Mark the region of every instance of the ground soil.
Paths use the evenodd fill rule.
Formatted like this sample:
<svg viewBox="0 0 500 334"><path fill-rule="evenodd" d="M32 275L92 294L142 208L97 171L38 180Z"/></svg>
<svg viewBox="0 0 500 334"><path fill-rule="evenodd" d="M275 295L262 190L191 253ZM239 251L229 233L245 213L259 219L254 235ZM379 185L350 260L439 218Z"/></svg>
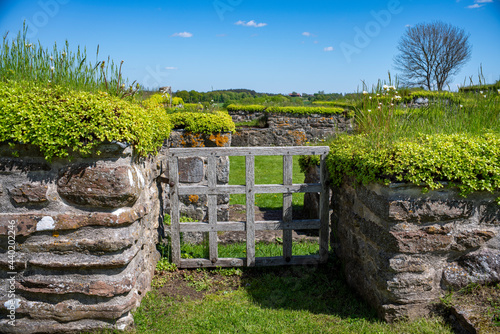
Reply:
<svg viewBox="0 0 500 334"><path fill-rule="evenodd" d="M160 295L172 297L176 300L201 300L205 295L221 291L229 291L236 290L241 284L241 277L237 275L229 276L224 276L213 270L203 270L181 269L173 272L164 271L155 273L153 284L156 285L157 291Z"/></svg>

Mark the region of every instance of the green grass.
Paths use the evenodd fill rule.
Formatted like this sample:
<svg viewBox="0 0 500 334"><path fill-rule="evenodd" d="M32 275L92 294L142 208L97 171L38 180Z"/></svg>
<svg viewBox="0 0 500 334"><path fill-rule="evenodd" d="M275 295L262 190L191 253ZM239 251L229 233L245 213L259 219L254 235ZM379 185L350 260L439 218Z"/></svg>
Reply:
<svg viewBox="0 0 500 334"><path fill-rule="evenodd" d="M358 132L368 136L374 147L378 148L390 145L404 138L416 138L422 135L451 134L463 133L480 136L485 133L500 133L500 95L495 91L485 96L474 94L461 94L455 98L461 103L452 103L447 100L439 100L427 107L419 109L397 109L388 102L381 105L379 110L376 97L366 104L356 114L356 121L358 125Z"/></svg>
<svg viewBox="0 0 500 334"><path fill-rule="evenodd" d="M61 49L55 44L51 51L39 44L32 42L27 39L28 28L24 23L23 28L16 36L12 36L7 33L3 36L3 41L0 47L0 80L25 81L35 82L49 86L54 85L59 85L72 90L93 92L104 91L111 95L121 97L132 97L139 89L139 85L134 86L135 81L130 85L122 78L121 69L123 61L117 66L109 57L105 60L99 60L99 47L97 47L95 63L91 62L87 56L86 49L78 46L76 52L71 51L68 40Z"/></svg>
<svg viewBox="0 0 500 334"><path fill-rule="evenodd" d="M403 321L391 324L378 320L375 312L358 296L350 290L341 274L338 265L331 261L325 265L317 266L261 268L243 268L235 270L233 274L216 270L184 270L170 284L177 287L180 279L193 289L207 292L202 299L194 299L181 295L164 295L157 289L147 294L134 316L136 327L135 333L399 333L452 333L451 329L439 318L418 320L411 322ZM169 284L167 277L175 277L169 272L168 276L159 276L155 279L163 279L162 284Z"/></svg>
<svg viewBox="0 0 500 334"><path fill-rule="evenodd" d="M257 257L268 257L283 256L283 251L282 240L277 239L275 243L256 242L255 255ZM220 258L246 258L246 243L231 243L224 245L219 244L218 253ZM181 256L184 258L207 258L208 251L206 245L202 244L181 244ZM310 255L319 254L319 243L317 242L299 241L301 242L293 242L292 247L292 255Z"/></svg>
<svg viewBox="0 0 500 334"><path fill-rule="evenodd" d="M283 184L283 158L280 156L257 156L255 159L255 184ZM230 159L230 166L229 185L245 185L245 157L239 156L232 156ZM268 209L278 209L282 208L283 204L282 194L255 194L255 201L257 207ZM299 156L293 156L293 183L304 183L304 174L300 171L299 160ZM246 199L244 194L238 194L230 196L230 205L237 204L246 204ZM304 194L293 194L293 201L292 205L296 207L303 206L303 202Z"/></svg>

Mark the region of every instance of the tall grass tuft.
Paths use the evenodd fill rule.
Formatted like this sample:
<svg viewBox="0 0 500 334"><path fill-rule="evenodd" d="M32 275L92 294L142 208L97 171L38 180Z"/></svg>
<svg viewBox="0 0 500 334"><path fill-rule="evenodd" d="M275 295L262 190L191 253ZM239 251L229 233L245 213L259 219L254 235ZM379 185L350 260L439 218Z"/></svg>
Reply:
<svg viewBox="0 0 500 334"><path fill-rule="evenodd" d="M88 60L85 48L78 47L76 52L71 51L67 40L61 50L55 43L52 50L44 49L40 43L31 43L27 38L28 27L23 23L23 30L19 32L16 37L11 40L8 39L8 32L4 35L2 44L0 46L0 81L30 81L49 85L59 85L73 90L93 92L103 91L111 95L123 98L133 96L140 88L138 84L134 87L135 81L130 85L121 77L122 60L118 66L109 58L105 61L99 59L99 46L97 47L95 63Z"/></svg>
<svg viewBox="0 0 500 334"><path fill-rule="evenodd" d="M357 132L367 135L375 149L389 146L403 138L416 138L422 135L449 134L461 133L479 136L486 133L495 133L500 134L500 92L495 91L467 93L453 93L453 100L445 97L432 99L428 105L420 108L410 108L400 101L401 93L395 88L391 94L390 88L385 95L376 92L370 93L365 92L362 103L358 103L359 108L356 113Z"/></svg>

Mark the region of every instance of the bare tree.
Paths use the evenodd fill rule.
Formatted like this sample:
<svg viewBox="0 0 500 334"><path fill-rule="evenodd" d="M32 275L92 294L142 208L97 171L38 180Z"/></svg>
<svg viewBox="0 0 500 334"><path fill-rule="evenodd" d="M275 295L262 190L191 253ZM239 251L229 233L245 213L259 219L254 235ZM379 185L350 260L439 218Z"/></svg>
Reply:
<svg viewBox="0 0 500 334"><path fill-rule="evenodd" d="M462 29L439 21L427 24L421 23L408 28L399 42L398 47L399 54L396 55L394 59L395 66L401 73L401 78L406 85L413 86L423 86L430 90L434 87L441 91L454 74L455 76L462 66L470 59L472 48L468 41L469 35Z"/></svg>

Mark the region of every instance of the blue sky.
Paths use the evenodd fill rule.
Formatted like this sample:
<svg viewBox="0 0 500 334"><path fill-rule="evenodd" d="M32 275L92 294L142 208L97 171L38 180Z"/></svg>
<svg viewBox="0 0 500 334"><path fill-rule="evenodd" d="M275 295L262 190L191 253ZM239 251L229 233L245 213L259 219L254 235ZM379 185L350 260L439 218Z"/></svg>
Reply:
<svg viewBox="0 0 500 334"><path fill-rule="evenodd" d="M124 60L123 73L130 81L135 80L149 88L170 85L175 90L209 91L213 89L248 88L259 92L288 93L295 91L300 93L329 92L351 92L362 88L362 80L370 85L387 78L388 70L394 76L393 58L397 51L397 45L407 26L440 20L462 28L469 33L472 46L472 58L451 83L453 89L471 75L477 83L477 73L481 63L486 81L493 82L500 79L500 0L412 0L364 1L226 0L103 1L51 0L30 1L20 0L0 0L0 31L2 35L9 30L12 37L21 29L24 19L29 24L31 41L40 41L44 47L52 47L55 41L61 46L67 39L72 47L85 46L92 60L99 44L101 59L109 56L117 62Z"/></svg>

